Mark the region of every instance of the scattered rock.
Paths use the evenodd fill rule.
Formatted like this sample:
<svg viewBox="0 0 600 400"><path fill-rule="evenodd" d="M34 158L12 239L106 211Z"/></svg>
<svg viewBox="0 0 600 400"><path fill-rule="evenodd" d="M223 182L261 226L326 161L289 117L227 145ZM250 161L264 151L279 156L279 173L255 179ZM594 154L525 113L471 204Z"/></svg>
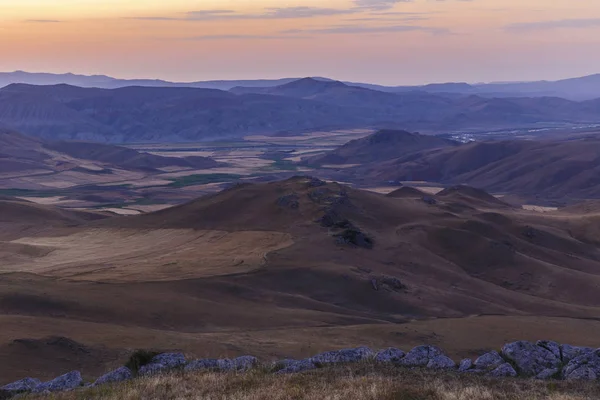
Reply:
<svg viewBox="0 0 600 400"><path fill-rule="evenodd" d="M537 341L536 345L544 348L552 352L557 359L562 360L562 357L561 346L559 343L552 341Z"/></svg>
<svg viewBox="0 0 600 400"><path fill-rule="evenodd" d="M495 369L491 371L488 375L491 377L501 378L504 377L516 377L517 373L510 363L504 363Z"/></svg>
<svg viewBox="0 0 600 400"><path fill-rule="evenodd" d="M331 206L338 205L346 203L348 199L348 195L345 190L341 190L338 192L325 187L324 187L313 190L308 193L308 197L314 202L318 204Z"/></svg>
<svg viewBox="0 0 600 400"><path fill-rule="evenodd" d="M298 209L300 204L299 201L299 196L295 194L291 194L283 196L282 196L276 201L279 206L291 209Z"/></svg>
<svg viewBox="0 0 600 400"><path fill-rule="evenodd" d="M551 379L555 377L559 374L560 370L560 368L549 368L551 369L546 369L539 373L535 378L539 380L544 380Z"/></svg>
<svg viewBox="0 0 600 400"><path fill-rule="evenodd" d="M79 371L72 371L46 383L42 383L36 386L33 391L34 393L53 392L58 392L62 391L71 390L79 387L83 384L83 380Z"/></svg>
<svg viewBox="0 0 600 400"><path fill-rule="evenodd" d="M322 353L317 355L310 358L309 361L317 365L322 364L339 363L343 363L358 362L369 358L373 356L374 352L370 349L366 347L362 347L354 349L347 349Z"/></svg>
<svg viewBox="0 0 600 400"><path fill-rule="evenodd" d="M324 227L332 228L349 229L353 229L354 225L348 220L339 215L337 212L331 209L327 209L322 217L317 221Z"/></svg>
<svg viewBox="0 0 600 400"><path fill-rule="evenodd" d="M4 387L0 388L1 389L12 394L16 394L30 392L36 388L36 387L42 383L39 379L29 378L24 379L20 380L4 386Z"/></svg>
<svg viewBox="0 0 600 400"><path fill-rule="evenodd" d="M438 370L443 369L451 369L456 368L456 364L453 360L448 357L444 355L439 355L430 359L426 367L429 369L434 369Z"/></svg>
<svg viewBox="0 0 600 400"><path fill-rule="evenodd" d="M126 367L122 367L118 369L108 373L97 379L93 386L103 385L104 384L121 382L129 380L133 378L133 375L130 369Z"/></svg>
<svg viewBox="0 0 600 400"><path fill-rule="evenodd" d="M383 275L378 277L374 278L378 285L378 286L382 287L386 287L391 290L396 291L398 291L406 289L406 285L403 284L401 280L395 277L387 276Z"/></svg>
<svg viewBox="0 0 600 400"><path fill-rule="evenodd" d="M210 370L214 370L218 369L218 359L200 359L192 361L186 365L185 370L189 372L193 371Z"/></svg>
<svg viewBox="0 0 600 400"><path fill-rule="evenodd" d="M375 356L375 361L382 363L398 363L401 359L405 357L406 353L400 349L394 348L389 348L378 352Z"/></svg>
<svg viewBox="0 0 600 400"><path fill-rule="evenodd" d="M491 351L481 356L475 360L474 364L477 370L492 370L496 368L505 363L505 361L500 355L497 351Z"/></svg>
<svg viewBox="0 0 600 400"><path fill-rule="evenodd" d="M399 363L401 365L411 367L424 367L428 365L430 361L435 358L440 356L444 356L443 352L438 347L432 346L419 346L412 349Z"/></svg>
<svg viewBox="0 0 600 400"><path fill-rule="evenodd" d="M337 244L351 245L359 247L368 249L372 249L374 245L373 240L367 235L356 228L351 229L347 229L340 233L335 235Z"/></svg>
<svg viewBox="0 0 600 400"><path fill-rule="evenodd" d="M575 358L583 355L592 353L594 350L593 348L587 347L572 346L567 344L562 344L561 349L562 359L563 363L568 363Z"/></svg>
<svg viewBox="0 0 600 400"><path fill-rule="evenodd" d="M473 368L474 363L473 362L471 359L463 359L460 363L458 369L459 372L465 372Z"/></svg>
<svg viewBox="0 0 600 400"><path fill-rule="evenodd" d="M535 376L547 369L559 368L561 364L561 360L555 356L552 352L540 346L537 346L530 342L524 341L520 341L504 345L502 349L502 354L506 359L515 363L519 371L522 376Z"/></svg>
<svg viewBox="0 0 600 400"><path fill-rule="evenodd" d="M180 353L164 353L156 356L152 359L151 363L156 364L162 364L168 368L176 368L182 366L186 364L186 360L184 355Z"/></svg>
<svg viewBox="0 0 600 400"><path fill-rule="evenodd" d="M298 373L318 368L312 361L308 360L285 360L285 366L277 371L277 374L289 374Z"/></svg>

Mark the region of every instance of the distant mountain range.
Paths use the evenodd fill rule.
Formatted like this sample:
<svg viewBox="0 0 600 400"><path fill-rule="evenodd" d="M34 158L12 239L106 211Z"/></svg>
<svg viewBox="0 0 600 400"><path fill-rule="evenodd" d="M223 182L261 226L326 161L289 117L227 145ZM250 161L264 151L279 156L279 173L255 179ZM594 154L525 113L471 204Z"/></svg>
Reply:
<svg viewBox="0 0 600 400"><path fill-rule="evenodd" d="M229 91L181 87L147 87L133 86L114 89L84 88L65 84L45 86L13 84L0 89L0 124L28 134L51 140L81 140L118 143L127 142L170 142L212 140L227 138L237 138L250 134L272 134L280 131L297 132L351 128L373 128L386 127L443 133L459 130L490 130L600 123L600 99L578 102L558 98L542 97L489 98L476 95L461 96L413 91L393 93L353 86L340 82L306 78L271 87L237 87Z"/></svg>
<svg viewBox="0 0 600 400"><path fill-rule="evenodd" d="M600 98L600 74L587 76L553 81L543 81L523 82L470 84L462 82L439 83L417 86L386 86L366 83L352 82L343 82L350 86L394 93L412 91L419 91L429 93L439 93L459 95L473 94L488 97L560 97L571 100L580 101ZM247 88L268 88L287 84L302 78L295 78L252 80L222 80L187 82L171 82L163 80L143 79L119 79L103 75L94 75L90 76L71 74L32 73L20 71L0 73L0 88L15 83L42 85L68 84L76 86L112 89L131 86L166 87L185 87L227 90L240 87ZM332 79L321 77L314 77L313 79L323 81L332 81Z"/></svg>

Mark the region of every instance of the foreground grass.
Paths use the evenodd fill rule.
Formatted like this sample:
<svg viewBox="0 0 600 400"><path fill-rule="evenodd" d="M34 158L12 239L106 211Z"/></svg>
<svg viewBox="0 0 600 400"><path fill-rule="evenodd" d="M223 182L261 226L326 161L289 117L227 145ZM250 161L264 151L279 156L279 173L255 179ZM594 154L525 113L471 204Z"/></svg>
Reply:
<svg viewBox="0 0 600 400"><path fill-rule="evenodd" d="M597 383L554 382L514 379L497 380L468 375L449 373L411 370L371 365L354 366L327 368L296 375L281 376L258 370L243 374L196 373L190 374L178 373L157 377L140 379L114 386L107 386L58 394L47 397L26 396L25 399L50 399L63 400L86 399L127 400L142 399L267 400L311 399L338 400L362 399L369 400L536 400L540 399L563 400L600 399L600 387Z"/></svg>

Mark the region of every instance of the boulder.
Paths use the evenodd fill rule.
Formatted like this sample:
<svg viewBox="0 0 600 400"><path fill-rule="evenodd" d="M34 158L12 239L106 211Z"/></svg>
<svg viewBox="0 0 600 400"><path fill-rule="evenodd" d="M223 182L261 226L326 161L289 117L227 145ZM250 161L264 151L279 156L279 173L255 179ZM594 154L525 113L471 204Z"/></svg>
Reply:
<svg viewBox="0 0 600 400"><path fill-rule="evenodd" d="M285 366L277 371L277 374L289 374L298 373L309 370L315 369L318 367L314 363L309 360L285 360Z"/></svg>
<svg viewBox="0 0 600 400"><path fill-rule="evenodd" d="M140 376L153 376L168 372L169 371L173 369L171 368L170 368L163 364L157 363L150 363L139 368L138 374Z"/></svg>
<svg viewBox="0 0 600 400"><path fill-rule="evenodd" d="M8 393L13 394L25 393L33 391L36 387L42 383L39 379L29 378L23 379L4 386L1 389Z"/></svg>
<svg viewBox="0 0 600 400"><path fill-rule="evenodd" d="M553 353L556 358L562 360L562 355L561 346L559 343L552 341L539 341L535 344L548 350Z"/></svg>
<svg viewBox="0 0 600 400"><path fill-rule="evenodd" d="M541 372L537 375L536 374L535 379L542 380L546 380L551 379L558 375L560 372L560 368L553 368L549 369L546 369Z"/></svg>
<svg viewBox="0 0 600 400"><path fill-rule="evenodd" d="M122 367L104 375L96 380L93 386L103 385L104 384L121 382L129 380L133 378L133 375L130 369L126 367Z"/></svg>
<svg viewBox="0 0 600 400"><path fill-rule="evenodd" d="M543 347L534 345L533 343L525 341L519 341L504 345L502 349L502 354L504 358L513 362L517 367L521 375L526 376L535 376L547 369L559 368L561 364L561 360L555 356L552 352Z"/></svg>
<svg viewBox="0 0 600 400"><path fill-rule="evenodd" d="M412 349L404 358L399 361L399 364L404 366L411 367L426 367L432 359L440 356L444 356L443 352L438 347L432 346L419 346Z"/></svg>
<svg viewBox="0 0 600 400"><path fill-rule="evenodd" d="M571 372L565 379L570 380L591 381L595 381L598 377L596 372L593 368L584 366Z"/></svg>
<svg viewBox="0 0 600 400"><path fill-rule="evenodd" d="M243 356L232 360L232 364L234 369L238 371L247 371L255 367L259 364L259 360L255 357L251 356Z"/></svg>
<svg viewBox="0 0 600 400"><path fill-rule="evenodd" d="M500 355L497 351L491 351L481 356L475 360L474 364L476 369L481 370L492 370L496 368L505 363L505 361Z"/></svg>
<svg viewBox="0 0 600 400"><path fill-rule="evenodd" d="M562 360L565 364L569 362L577 357L587 354L591 353L595 350L593 348L587 347L572 346L564 343L561 347Z"/></svg>
<svg viewBox="0 0 600 400"><path fill-rule="evenodd" d="M589 371L592 371L596 376L600 375L600 349L589 353L581 355L571 360L563 369L562 374L565 379L583 379L579 377L593 376Z"/></svg>
<svg viewBox="0 0 600 400"><path fill-rule="evenodd" d="M361 348L339 350L337 351L332 351L319 354L310 358L309 361L317 365L321 364L342 363L360 362L373 356L374 352L370 349L366 347L359 347Z"/></svg>
<svg viewBox="0 0 600 400"><path fill-rule="evenodd" d="M180 353L164 353L156 356L151 359L151 364L161 364L168 368L173 369L182 366L186 364L186 360L184 355Z"/></svg>
<svg viewBox="0 0 600 400"><path fill-rule="evenodd" d="M510 363L504 363L493 370L487 374L491 377L501 378L506 377L516 377L517 373Z"/></svg>
<svg viewBox="0 0 600 400"><path fill-rule="evenodd" d="M460 363L458 369L459 372L465 372L473 368L473 361L470 359L463 359Z"/></svg>
<svg viewBox="0 0 600 400"><path fill-rule="evenodd" d="M426 367L429 369L441 370L442 369L451 369L456 368L456 364L453 360L448 357L444 355L440 355L430 359Z"/></svg>
<svg viewBox="0 0 600 400"><path fill-rule="evenodd" d="M195 371L210 370L214 370L218 369L218 359L198 359L200 360L195 360L188 363L185 368L185 371L190 372Z"/></svg>
<svg viewBox="0 0 600 400"><path fill-rule="evenodd" d="M398 363L401 359L405 357L406 353L400 349L394 348L390 348L383 350L379 351L375 356L375 361L382 363Z"/></svg>
<svg viewBox="0 0 600 400"><path fill-rule="evenodd" d="M71 390L79 387L83 384L83 380L79 371L72 371L46 383L42 383L36 386L33 391L34 393L51 392L57 392Z"/></svg>

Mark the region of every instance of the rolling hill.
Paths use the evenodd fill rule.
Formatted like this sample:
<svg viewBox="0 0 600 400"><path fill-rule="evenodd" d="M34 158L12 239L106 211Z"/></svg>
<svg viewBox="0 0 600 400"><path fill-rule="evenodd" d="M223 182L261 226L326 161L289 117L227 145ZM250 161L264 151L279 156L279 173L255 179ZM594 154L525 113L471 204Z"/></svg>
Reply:
<svg viewBox="0 0 600 400"><path fill-rule="evenodd" d="M334 164L362 164L393 159L416 152L424 150L459 146L458 142L442 138L399 130L381 130L371 135L364 138L351 141L335 150L325 154L306 158L304 162L311 165Z"/></svg>
<svg viewBox="0 0 600 400"><path fill-rule="evenodd" d="M46 141L21 134L12 130L0 128L0 159L1 173L15 173L27 171L40 171L55 172L78 168L87 161L93 162L88 167L89 171L114 168L121 168L135 170L155 170L166 167L174 167L208 169L215 167L219 164L208 157L165 157L142 152L119 146L90 142L60 141Z"/></svg>
<svg viewBox="0 0 600 400"><path fill-rule="evenodd" d="M36 376L50 376L74 366L91 375L117 361L131 348L179 349L204 356L255 354L264 358L298 356L325 348L363 344L381 347L427 342L444 346L451 355L468 354L513 337L541 337L584 344L598 323L591 320L600 308L598 267L600 262L595 216L575 212L544 214L514 209L479 190L459 186L437 196L435 205L418 197L389 197L303 176L279 182L238 185L220 193L154 213L130 217L116 217L64 226L26 230L0 241L0 350L2 379L8 381L35 369ZM31 350L25 343L34 343L36 351L61 356L61 365L31 364ZM37 218L38 210L24 208L14 218ZM65 336L73 346L58 346L49 336ZM77 348L89 349L86 357L75 356ZM547 323L557 325L556 331L549 331ZM574 329L586 323L589 329Z"/></svg>
<svg viewBox="0 0 600 400"><path fill-rule="evenodd" d="M431 148L412 152L393 159L384 154L380 157L381 150L372 149L366 153L344 158L345 163L363 165L343 170L338 177L356 182L421 181L436 182L448 185L466 184L496 193L509 193L543 201L547 200L576 201L600 197L600 182L597 178L600 167L600 137L592 136L563 140L511 140L475 142L453 146ZM345 148L341 148L323 157L333 157Z"/></svg>

